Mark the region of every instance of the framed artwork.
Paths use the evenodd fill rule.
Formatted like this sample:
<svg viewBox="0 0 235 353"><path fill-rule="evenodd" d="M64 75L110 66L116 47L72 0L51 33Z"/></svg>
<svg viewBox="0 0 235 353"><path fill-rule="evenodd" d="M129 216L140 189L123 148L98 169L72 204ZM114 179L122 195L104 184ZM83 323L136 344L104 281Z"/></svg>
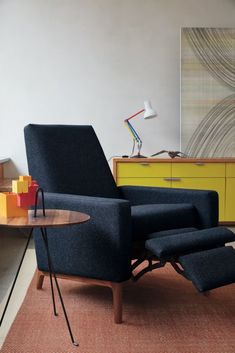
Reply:
<svg viewBox="0 0 235 353"><path fill-rule="evenodd" d="M181 150L191 157L235 157L235 28L182 28L181 33Z"/></svg>

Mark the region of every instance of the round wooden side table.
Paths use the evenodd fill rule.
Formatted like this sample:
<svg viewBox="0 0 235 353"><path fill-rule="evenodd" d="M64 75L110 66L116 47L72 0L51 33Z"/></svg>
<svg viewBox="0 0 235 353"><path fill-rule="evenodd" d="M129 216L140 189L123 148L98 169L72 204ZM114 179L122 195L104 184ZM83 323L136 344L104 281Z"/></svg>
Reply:
<svg viewBox="0 0 235 353"><path fill-rule="evenodd" d="M41 209L37 211L37 216L35 217L34 211L28 211L28 217L14 217L10 218L0 217L0 225L8 227L29 228L30 230L25 248L14 280L0 321L0 327L2 322L8 305L16 282L21 266L23 262L26 251L34 229L39 227L41 234L45 247L48 263L49 272L50 278L50 283L52 298L54 315L57 316L54 293L53 282L53 278L55 283L65 318L72 343L76 346L78 346L78 344L74 339L61 292L53 266L53 262L52 262L49 248L48 243L48 235L47 228L61 227L66 226L77 225L86 222L90 219L89 215L79 212L66 210L46 209L44 215Z"/></svg>

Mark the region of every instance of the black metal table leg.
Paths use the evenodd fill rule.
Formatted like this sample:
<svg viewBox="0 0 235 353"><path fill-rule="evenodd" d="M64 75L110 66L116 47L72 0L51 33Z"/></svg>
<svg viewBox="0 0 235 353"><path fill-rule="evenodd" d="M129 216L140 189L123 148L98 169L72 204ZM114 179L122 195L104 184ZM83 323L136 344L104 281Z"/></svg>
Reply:
<svg viewBox="0 0 235 353"><path fill-rule="evenodd" d="M40 228L42 237L43 237L44 242L46 250L48 262L49 271L50 279L51 292L52 296L53 307L54 315L57 316L58 316L58 314L56 310L55 300L53 284L52 277L52 272L51 261L49 252L48 247L48 241L47 237L44 232L43 228Z"/></svg>
<svg viewBox="0 0 235 353"><path fill-rule="evenodd" d="M73 335L69 321L67 314L62 296L60 289L55 272L53 266L49 250L48 240L47 233L47 229L42 227L41 229L41 233L44 243L47 255L49 272L50 276L50 280L52 296L54 312L55 315L57 315L56 311L53 286L52 276L53 276L57 290L65 318L72 343L76 346L80 346L79 345L74 339Z"/></svg>
<svg viewBox="0 0 235 353"><path fill-rule="evenodd" d="M22 257L19 265L13 282L5 305L2 316L1 315L0 325L1 327L7 308L9 303L15 286L20 270L26 253L33 231L33 228L31 228L29 233L26 245L22 255Z"/></svg>

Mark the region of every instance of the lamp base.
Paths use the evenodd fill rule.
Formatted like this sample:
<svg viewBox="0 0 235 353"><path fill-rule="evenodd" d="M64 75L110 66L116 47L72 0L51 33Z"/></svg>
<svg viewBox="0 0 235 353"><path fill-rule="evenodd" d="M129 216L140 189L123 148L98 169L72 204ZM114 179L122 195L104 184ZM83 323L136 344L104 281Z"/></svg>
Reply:
<svg viewBox="0 0 235 353"><path fill-rule="evenodd" d="M140 154L136 154L138 155L131 156L130 158L147 158L147 157Z"/></svg>

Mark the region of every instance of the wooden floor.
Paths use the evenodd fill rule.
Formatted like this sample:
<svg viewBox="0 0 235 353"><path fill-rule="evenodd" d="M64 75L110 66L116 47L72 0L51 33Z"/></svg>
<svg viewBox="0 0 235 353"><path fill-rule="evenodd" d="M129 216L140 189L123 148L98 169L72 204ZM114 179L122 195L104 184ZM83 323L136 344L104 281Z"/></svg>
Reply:
<svg viewBox="0 0 235 353"><path fill-rule="evenodd" d="M27 240L27 235L16 229L7 229L1 227L0 230L0 318L9 292L10 287L19 264L20 259ZM1 327L0 328L0 349L4 341L6 335L24 298L25 294L36 268L36 261L33 241L32 241L26 254L25 259L15 287L12 298Z"/></svg>

